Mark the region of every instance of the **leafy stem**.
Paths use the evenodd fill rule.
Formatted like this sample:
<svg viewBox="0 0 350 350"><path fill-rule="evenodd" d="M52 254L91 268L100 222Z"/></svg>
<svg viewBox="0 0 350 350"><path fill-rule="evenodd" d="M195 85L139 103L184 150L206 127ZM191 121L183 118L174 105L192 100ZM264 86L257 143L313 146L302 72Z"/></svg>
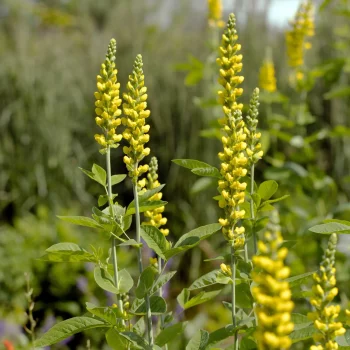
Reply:
<svg viewBox="0 0 350 350"><path fill-rule="evenodd" d="M136 229L136 239L137 243L141 243L141 236L140 232L141 228L140 224L140 220L139 201L137 189L137 178L133 182L133 190L135 207ZM154 344L153 329L149 295L150 294L146 293L145 298L146 309L148 329L148 338L150 346L153 348ZM141 246L137 246L138 262L139 272L141 276L143 271L142 256L142 251ZM137 168L137 164L135 164L135 168Z"/></svg>
<svg viewBox="0 0 350 350"><path fill-rule="evenodd" d="M255 218L254 207L254 202L253 198L254 190L254 179L255 167L253 163L251 166L251 187L250 191L251 199L250 204L251 218L253 222L253 227L252 232L254 248L254 255L256 255L257 251L257 238L256 233L254 229L254 222Z"/></svg>
<svg viewBox="0 0 350 350"><path fill-rule="evenodd" d="M232 278L233 280L231 292L232 292L232 305L231 309L232 313L232 323L234 328L235 328L237 324L236 319L236 261L234 248L233 248L231 244L231 264ZM234 341L234 349L236 350L238 345L237 340L237 332L235 332Z"/></svg>
<svg viewBox="0 0 350 350"><path fill-rule="evenodd" d="M108 195L110 214L115 220L115 215L113 205L112 183L111 182L111 167L110 152L110 148L108 145L106 155L107 177ZM116 287L118 286L118 282L119 278L118 273L118 265L116 249L116 239L117 238L113 237L111 246L112 252L112 256L114 275L114 282ZM123 304L118 294L116 296L117 300L117 304L120 311L123 312ZM122 325L124 325L125 324L123 320L122 321Z"/></svg>

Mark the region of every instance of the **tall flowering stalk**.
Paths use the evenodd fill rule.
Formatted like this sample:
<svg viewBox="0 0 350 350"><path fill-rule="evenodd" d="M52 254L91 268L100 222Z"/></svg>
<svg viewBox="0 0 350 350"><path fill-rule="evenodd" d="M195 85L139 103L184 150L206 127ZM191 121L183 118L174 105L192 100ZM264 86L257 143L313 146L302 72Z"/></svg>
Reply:
<svg viewBox="0 0 350 350"><path fill-rule="evenodd" d="M94 93L96 100L95 104L96 108L95 111L97 115L95 119L97 125L102 129L103 133L95 135L95 139L102 148L100 152L106 154L107 180L107 192L110 214L116 220L116 215L114 211L113 200L111 176L111 169L110 150L119 146L118 142L122 140L122 134L117 134L116 129L121 123L121 109L119 108L122 102L119 95L120 83L117 82L117 71L115 67L116 43L115 39L111 39L104 63L101 64L100 75L97 76L97 87L98 91ZM114 280L116 287L118 284L118 266L116 250L116 240L113 236L112 241L112 253L114 272ZM119 308L123 313L123 304L118 294L117 296L117 303Z"/></svg>
<svg viewBox="0 0 350 350"><path fill-rule="evenodd" d="M294 305L291 299L291 293L288 282L284 280L289 277L290 269L284 265L284 260L288 253L288 249L281 246L284 241L277 225L273 225L269 231L265 232L264 239L258 242L258 247L260 254L253 257L253 267L252 277L253 281L252 294L256 302L254 309L257 320L257 329L255 333L259 350L270 350L274 349L283 350L289 349L291 345L291 341L288 335L292 332L294 325L291 321L291 315Z"/></svg>
<svg viewBox="0 0 350 350"><path fill-rule="evenodd" d="M145 222L144 220L143 225L151 225L159 229L160 231L165 237L169 235L169 229L163 227L167 222L167 218L162 215L166 207L162 206L151 210L144 213L145 217ZM152 157L149 166L149 170L147 175L147 179L145 178L141 181L144 181L146 190L150 190L156 188L160 186L158 179L158 161L156 157ZM151 259L151 262L157 266L159 275L161 275L163 266L163 262L160 256L156 257L158 258ZM149 201L154 201L161 200L163 195L162 192L159 192L149 198ZM163 314L159 317L161 329L164 329L165 324ZM163 297L163 290L161 286L159 289L159 296ZM167 344L166 344L164 349L168 349Z"/></svg>
<svg viewBox="0 0 350 350"><path fill-rule="evenodd" d="M259 72L259 85L261 89L271 93L275 92L277 87L276 86L276 82L275 69L274 64L271 58L267 56L263 62Z"/></svg>
<svg viewBox="0 0 350 350"><path fill-rule="evenodd" d="M123 104L123 110L125 117L122 118L122 123L127 127L123 133L124 139L128 142L129 146L124 146L123 150L125 154L123 159L129 172L129 175L132 180L135 208L136 230L136 241L141 244L140 223L140 216L138 192L138 180L140 176L148 171L149 167L147 164L143 165L138 164L150 153L150 148L145 148L145 144L149 141L149 133L150 126L146 124L146 120L149 116L150 112L147 108L147 89L144 85L144 80L142 56L137 54L132 73L129 77L127 85L128 92L123 94L124 103ZM148 333L149 343L152 347L154 343L152 320L149 295L145 294L145 302L147 311ZM141 247L138 247L138 263L140 275L143 271L142 254Z"/></svg>
<svg viewBox="0 0 350 350"><path fill-rule="evenodd" d="M257 131L258 119L259 109L258 111L259 103L259 88L254 89L254 90L250 100L248 114L246 118L246 125L245 132L247 136L247 142L246 153L248 157L248 162L250 169L250 177L251 181L250 192L251 197L250 201L250 205L251 217L253 221L255 218L254 203L253 199L254 189L255 165L263 155L263 151L261 149L261 143L259 142L261 137L261 133ZM257 250L257 242L256 233L254 230L253 232L254 254L256 254Z"/></svg>
<svg viewBox="0 0 350 350"><path fill-rule="evenodd" d="M338 289L336 286L335 254L337 241L337 236L334 232L329 239L328 246L324 254L319 271L314 274L313 296L311 299L311 304L316 308L315 312L308 314L314 321L314 326L318 331L314 336L314 338L316 345L311 346L310 350L334 350L338 349L338 345L335 339L338 335L343 335L346 331L342 323L336 320L340 312L340 306L331 304L334 298L338 293Z"/></svg>
<svg viewBox="0 0 350 350"><path fill-rule="evenodd" d="M219 219L222 229L223 234L229 245L231 250L231 268L233 281L232 288L232 320L234 327L237 324L236 319L235 287L236 271L236 264L235 251L242 248L245 244L245 230L243 226L238 226L239 219L243 219L245 212L238 207L245 201L245 191L247 184L240 179L248 173L246 167L248 160L244 152L246 148L246 135L241 110L243 105L237 103L236 98L242 95L243 89L237 86L243 82L244 78L238 74L242 69L242 55L238 54L241 47L237 42L238 37L236 29L236 20L234 14L230 14L226 29L222 37L222 44L220 48L220 56L217 60L220 70L220 75L219 82L222 86L224 90L219 91L219 101L222 105L224 114L223 127L224 136L222 137L223 151L218 154L221 161L221 167L220 171L222 178L218 183L221 196L219 206L224 209L225 216ZM237 346L237 333L235 336L235 346Z"/></svg>
<svg viewBox="0 0 350 350"><path fill-rule="evenodd" d="M222 11L223 13L222 6L222 0L208 0L208 8L209 12L208 17L209 26L218 28L222 28L225 26L225 22L222 19Z"/></svg>
<svg viewBox="0 0 350 350"><path fill-rule="evenodd" d="M169 229L161 227L167 224L167 218L163 217L162 213L163 213L166 207L162 206L151 210L144 213L146 220L142 223L145 225L151 225L157 228L161 231L164 236L168 236L169 232ZM149 190L156 188L160 186L158 179L158 161L156 157L152 157L149 166L149 170L147 175L147 179L145 178L143 179L145 188ZM149 198L149 201L157 201L162 199L162 193L161 191Z"/></svg>
<svg viewBox="0 0 350 350"><path fill-rule="evenodd" d="M310 49L312 45L307 39L314 36L314 28L313 9L313 5L311 0L307 0L306 2L302 3L299 7L295 17L293 21L291 21L291 29L286 32L286 38L288 61L289 65L294 68L302 66L304 63L304 49Z"/></svg>

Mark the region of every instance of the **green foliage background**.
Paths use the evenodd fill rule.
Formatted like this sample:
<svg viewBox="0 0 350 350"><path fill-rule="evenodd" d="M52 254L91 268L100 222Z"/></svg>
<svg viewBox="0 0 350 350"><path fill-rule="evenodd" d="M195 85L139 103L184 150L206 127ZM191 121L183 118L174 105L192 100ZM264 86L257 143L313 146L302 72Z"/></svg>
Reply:
<svg viewBox="0 0 350 350"><path fill-rule="evenodd" d="M115 36L118 45L117 62L122 89L125 85L135 54L142 52L151 113L151 150L159 159L161 183L166 183L164 198L170 202L166 208L170 231L174 238L200 225L216 221L218 216L217 204L212 198L216 193L215 182L199 179L170 162L176 158L192 158L218 165L217 153L221 147L216 138L204 137L215 125L220 112L214 102L215 92L213 58L205 10L199 11L187 1L168 2L172 11L166 11L166 1L106 0L37 1L1 0L0 5L0 268L0 322L21 325L25 322L24 272L30 272L36 303L35 315L39 321L39 330L51 314L57 318L81 314L85 302L98 298L102 304L109 298L91 287L79 289L77 280L93 280L89 266L50 265L36 259L49 246L60 241L71 241L87 247L91 244L105 246L106 242L95 234L58 222L55 215L85 215L90 211L97 185L87 180L77 167L90 168L92 163L104 163L93 137L95 132L93 96L95 79L109 39ZM239 3L235 8L243 54L246 98L258 83L258 73L267 45L272 47L280 94L274 95L276 122L267 121L265 105L261 105L261 122L266 155L258 168L258 180L273 179L280 183L279 196L289 193L290 197L279 205L282 229L286 239L297 242L289 258L293 275L316 269L322 251L319 237L306 230L326 218L348 219L350 212L349 198L350 192L350 118L350 49L349 2L340 0L326 1L316 17L316 36L307 60L310 81L316 83L306 99L307 111L297 120L291 112L296 99L289 85L289 73L286 63L283 31L267 21L268 1L264 1L263 11L256 10L254 0ZM174 300L183 287L212 267L213 262L201 265L203 259L219 255L223 240L218 236L211 242L203 242L201 247L173 262L179 269L176 281L171 284L169 299ZM219 303L186 314L186 318L193 319L193 329L201 325L212 331L228 322L228 311ZM346 306L349 296L348 286L350 267L344 256L343 252L338 253L340 300ZM112 164L114 173L125 173L119 148L113 155ZM135 261L126 252L119 257L123 267L134 267ZM125 204L130 201L131 188L121 188L120 199ZM85 345L87 338L77 337L69 348ZM88 334L91 341L98 345L100 336ZM13 335L15 342L26 342Z"/></svg>

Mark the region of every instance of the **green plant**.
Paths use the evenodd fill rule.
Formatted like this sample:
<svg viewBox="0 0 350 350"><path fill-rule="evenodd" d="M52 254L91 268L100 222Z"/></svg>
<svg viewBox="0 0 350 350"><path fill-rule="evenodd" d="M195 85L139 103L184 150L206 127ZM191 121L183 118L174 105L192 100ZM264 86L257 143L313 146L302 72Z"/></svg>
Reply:
<svg viewBox="0 0 350 350"><path fill-rule="evenodd" d="M57 324L34 343L39 347L53 344L75 333L94 328L101 328L105 335L108 345L114 349L162 349L185 330L186 322L172 323L173 313L168 311L162 288L174 275L175 271L166 272L165 268L172 257L195 247L221 229L225 243L224 254L213 258L222 262L220 267L199 277L178 295L177 301L184 311L218 297L220 293L230 296L223 303L231 313L231 323L210 333L203 329L198 330L187 343L186 350L214 349L220 343L227 349L289 349L292 343L308 341L316 331L305 315L292 312L295 304L291 300L294 288L302 286L313 273L309 272L289 277L290 269L284 265L288 250L282 237L274 204L287 198L287 194L273 199L279 187L275 180L267 180L258 185L255 176L255 166L262 156L261 133L257 131L259 98L259 89L254 89L246 116L238 99L243 94L241 73L243 56L239 54L241 46L238 42L235 16L231 14L223 36L218 59L220 82L219 100L224 117L221 122L223 151L219 153L220 169L201 161L190 159L175 159L175 163L202 177L212 177L217 181L219 194L215 198L223 212L219 222L199 227L183 235L173 245L166 237L168 230L161 228L166 222L162 214L167 203L163 201L161 191L164 186L157 183L157 163L153 158L150 164L140 164L152 151L144 146L149 140L150 127L145 123L151 112L147 108L147 93L141 55L137 56L123 98L122 113L115 67L116 41L112 39L97 79L96 106L96 122L103 132L94 136L101 148L100 153L106 156L106 170L94 163L91 171L82 169L85 174L105 189L98 199L98 207L92 208L92 216L61 216L64 221L94 229L111 242L108 258L104 259L100 247L92 247L90 252L73 243L59 243L47 249L46 260L54 262L91 262L95 264L94 279L100 288L115 294L116 304L98 306L87 302L88 314L72 318ZM111 188L125 180L127 175L112 175L110 154L124 138L124 159L133 190L133 201L124 207L118 203L119 197ZM116 249L127 249L137 256L138 270L133 277L126 269L119 269ZM313 232L326 233L336 232L349 233L349 222L333 221L327 224L312 228ZM144 246L141 237L156 256L145 268ZM160 324L155 335L152 316L159 316ZM136 239L130 238L129 233L134 218ZM121 123L125 128L121 135L116 132ZM141 213L145 213L145 222L141 225ZM131 305L128 300L129 294L134 296ZM334 243L331 254L333 265ZM138 282L134 289L134 276ZM309 295L301 293L302 299ZM343 335L343 331L333 335Z"/></svg>

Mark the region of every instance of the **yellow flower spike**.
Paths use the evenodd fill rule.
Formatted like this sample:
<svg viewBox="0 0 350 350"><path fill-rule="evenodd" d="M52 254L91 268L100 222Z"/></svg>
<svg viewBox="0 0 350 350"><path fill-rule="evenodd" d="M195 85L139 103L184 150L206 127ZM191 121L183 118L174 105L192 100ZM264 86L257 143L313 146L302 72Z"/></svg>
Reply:
<svg viewBox="0 0 350 350"><path fill-rule="evenodd" d="M149 148L145 148L144 146L149 140L149 135L146 133L149 131L149 127L146 123L145 119L150 116L150 111L146 110L147 106L146 98L147 99L146 89L144 85L143 64L141 55L137 55L134 65L132 74L129 76L129 80L127 84L127 88L128 92L123 94L124 103L123 104L123 112L125 117L121 118L122 124L126 126L126 128L123 134L124 139L129 143L129 147L124 147L123 150L127 157L128 158L123 158L129 172L129 175L136 183L139 176L148 171L148 165L138 165L150 152Z"/></svg>
<svg viewBox="0 0 350 350"><path fill-rule="evenodd" d="M209 9L208 20L209 26L214 27L223 28L225 24L225 23L222 19L222 0L208 0L208 11Z"/></svg>
<svg viewBox="0 0 350 350"><path fill-rule="evenodd" d="M247 144L246 151L248 158L249 164L250 166L258 162L259 158L260 160L264 152L260 151L261 146L260 142L261 133L257 131L258 119L259 109L258 111L259 103L259 89L255 88L252 95L250 100L248 114L246 118L246 126Z"/></svg>
<svg viewBox="0 0 350 350"><path fill-rule="evenodd" d="M303 65L304 61L304 50L311 48L311 44L306 40L310 37L314 36L314 28L313 9L313 5L311 0L307 0L306 2L302 3L299 7L295 17L293 21L291 21L291 29L286 32L286 40L287 48L288 62L291 67L299 67Z"/></svg>
<svg viewBox="0 0 350 350"><path fill-rule="evenodd" d="M314 335L314 339L317 344L311 347L310 349L338 349L338 345L334 338L345 333L345 329L342 323L336 321L340 311L340 306L330 304L338 293L338 289L335 287L336 283L335 274L335 253L337 241L337 236L334 232L329 239L328 246L325 252L318 272L313 275L314 280L313 295L310 301L315 308L316 309L312 316L315 328L320 331Z"/></svg>
<svg viewBox="0 0 350 350"><path fill-rule="evenodd" d="M101 65L100 75L97 76L97 87L99 91L94 93L96 100L95 104L97 108L95 110L96 116L95 120L97 125L103 130L103 135L96 134L95 137L96 142L101 145L104 153L108 146L111 147L117 147L122 138L121 135L116 134L116 127L121 124L121 120L119 117L121 113L120 107L121 103L121 99L119 97L119 91L120 85L117 81L117 71L115 67L116 43L115 39L111 39L106 56L105 61Z"/></svg>
<svg viewBox="0 0 350 350"><path fill-rule="evenodd" d="M224 135L222 138L223 148L224 152L219 152L219 158L221 161L221 171L222 178L219 182L219 190L222 198L219 202L219 206L224 209L225 217L220 219L219 222L223 227L222 231L224 236L230 243L234 249L239 249L243 247L245 242L245 237L244 226L238 232L235 227L240 219L244 217L245 211L238 208L244 201L246 183L241 183L241 178L246 175L247 171L246 167L248 160L243 152L248 145L242 141L246 139L244 124L241 111L242 105L237 103L236 98L242 94L243 90L237 87L243 81L243 77L238 75L242 68L242 55L237 55L241 47L237 42L238 36L237 36L235 15L231 14L228 21L226 30L222 37L222 44L219 51L221 56L217 59L220 75L219 82L223 88L219 93L219 102L222 106L224 114L223 129ZM224 227L230 227L229 231Z"/></svg>
<svg viewBox="0 0 350 350"><path fill-rule="evenodd" d="M291 299L291 292L288 284L285 280L289 275L289 268L283 265L286 257L286 248L281 247L282 241L282 237L278 227L271 225L271 230L265 233L264 237L264 241L259 241L258 244L260 255L254 256L252 260L253 264L252 278L256 286L252 290L252 295L256 301L255 312L257 316L257 330L255 334L259 350L282 349L289 349L291 345L291 341L288 335L294 330L294 325L291 321L291 313L294 305Z"/></svg>
<svg viewBox="0 0 350 350"><path fill-rule="evenodd" d="M169 233L169 229L159 228L167 223L167 219L160 214L165 210L164 206L148 211L146 211L145 214L146 220L142 223L145 225L150 225L154 226L159 229L166 237ZM144 177L145 186L147 190L151 190L156 188L160 186L158 179L158 162L156 157L152 157L149 166L149 171L147 175L147 179ZM156 193L156 194L149 198L149 201L156 201L161 200L162 196L161 192Z"/></svg>
<svg viewBox="0 0 350 350"><path fill-rule="evenodd" d="M259 84L261 89L271 93L276 91L276 81L274 64L272 60L269 56L264 60L259 73Z"/></svg>

